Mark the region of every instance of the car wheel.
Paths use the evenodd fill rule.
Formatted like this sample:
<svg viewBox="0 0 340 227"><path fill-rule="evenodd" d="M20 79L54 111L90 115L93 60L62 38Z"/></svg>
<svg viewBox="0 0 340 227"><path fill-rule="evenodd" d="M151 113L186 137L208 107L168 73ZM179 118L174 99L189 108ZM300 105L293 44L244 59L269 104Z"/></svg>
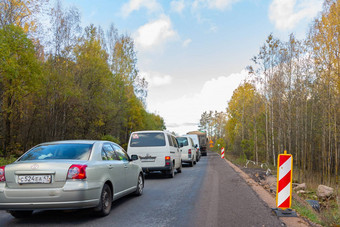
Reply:
<svg viewBox="0 0 340 227"><path fill-rule="evenodd" d="M27 218L31 217L31 216L33 212L32 210L26 210L28 211L24 210L26 211L8 211L13 217L18 218Z"/></svg>
<svg viewBox="0 0 340 227"><path fill-rule="evenodd" d="M196 163L196 159L194 162L194 165L196 165L197 161Z"/></svg>
<svg viewBox="0 0 340 227"><path fill-rule="evenodd" d="M182 171L182 163L180 163L180 167L177 169L177 173L181 173Z"/></svg>
<svg viewBox="0 0 340 227"><path fill-rule="evenodd" d="M174 178L175 173L174 172L174 167L172 167L172 168L168 173L168 177L170 178Z"/></svg>
<svg viewBox="0 0 340 227"><path fill-rule="evenodd" d="M144 183L143 178L141 174L140 173L138 177L137 188L135 192L135 195L138 196L142 195L143 193Z"/></svg>
<svg viewBox="0 0 340 227"><path fill-rule="evenodd" d="M192 159L191 162L189 164L190 167L193 167L194 165L194 161Z"/></svg>
<svg viewBox="0 0 340 227"><path fill-rule="evenodd" d="M97 215L98 216L102 217L106 216L110 213L112 204L112 193L110 188L106 183L103 187L101 194L100 199L99 205L95 208L95 212Z"/></svg>

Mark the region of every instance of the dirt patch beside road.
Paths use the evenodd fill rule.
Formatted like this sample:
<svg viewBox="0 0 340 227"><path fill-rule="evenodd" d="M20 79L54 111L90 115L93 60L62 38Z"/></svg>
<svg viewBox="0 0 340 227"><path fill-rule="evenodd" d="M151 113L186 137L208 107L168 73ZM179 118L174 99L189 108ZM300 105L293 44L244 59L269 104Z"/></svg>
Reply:
<svg viewBox="0 0 340 227"><path fill-rule="evenodd" d="M244 170L249 172L250 174L248 175L238 167L229 161L229 160L225 159L225 160L246 182L258 195L268 206L274 208L276 207L275 194L272 194L261 186L257 181L261 181L261 178L256 177L255 173L256 174L262 174L260 170ZM285 223L288 227L292 226L293 227L301 227L310 226L303 218L299 217L280 217L280 220ZM249 176L251 176L255 177L255 181L252 177ZM269 190L271 190L270 187Z"/></svg>

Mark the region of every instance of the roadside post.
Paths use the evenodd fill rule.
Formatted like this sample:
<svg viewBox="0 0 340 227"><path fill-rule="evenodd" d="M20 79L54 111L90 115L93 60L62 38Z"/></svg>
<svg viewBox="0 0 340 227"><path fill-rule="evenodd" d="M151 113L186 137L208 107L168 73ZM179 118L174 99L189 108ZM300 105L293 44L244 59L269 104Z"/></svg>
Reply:
<svg viewBox="0 0 340 227"><path fill-rule="evenodd" d="M291 154L287 154L287 152L285 149L284 154L279 154L278 158L277 177L276 203L276 208L272 208L272 210L277 216L282 217L297 217L296 212L291 209L292 193L292 180L293 162L293 158Z"/></svg>
<svg viewBox="0 0 340 227"><path fill-rule="evenodd" d="M225 150L223 146L221 149L221 158L224 159L224 154Z"/></svg>

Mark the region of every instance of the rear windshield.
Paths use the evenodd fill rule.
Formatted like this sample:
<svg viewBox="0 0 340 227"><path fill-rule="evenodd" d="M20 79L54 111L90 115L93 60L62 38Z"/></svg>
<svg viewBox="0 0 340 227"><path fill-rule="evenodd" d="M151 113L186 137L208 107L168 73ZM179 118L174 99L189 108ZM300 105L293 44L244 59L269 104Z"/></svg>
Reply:
<svg viewBox="0 0 340 227"><path fill-rule="evenodd" d="M164 133L133 133L131 137L130 147L150 147L161 146L165 146L165 138Z"/></svg>
<svg viewBox="0 0 340 227"><path fill-rule="evenodd" d="M38 146L34 148L20 158L19 161L34 160L43 160L64 159L87 160L89 159L90 154L93 144L51 144L49 145L44 145Z"/></svg>
<svg viewBox="0 0 340 227"><path fill-rule="evenodd" d="M177 137L177 140L179 144L183 144L183 146L188 146L188 139L185 137Z"/></svg>

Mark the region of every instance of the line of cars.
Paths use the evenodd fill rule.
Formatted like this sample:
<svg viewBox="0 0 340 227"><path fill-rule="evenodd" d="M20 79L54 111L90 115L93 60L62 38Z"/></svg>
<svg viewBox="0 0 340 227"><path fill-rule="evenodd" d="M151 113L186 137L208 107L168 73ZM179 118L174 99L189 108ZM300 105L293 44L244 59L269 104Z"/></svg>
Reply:
<svg viewBox="0 0 340 227"><path fill-rule="evenodd" d="M172 134L166 131L140 131L131 134L127 152L117 144L109 141L83 140L73 140L42 143L30 149L13 163L5 166L0 166L0 210L6 210L13 216L17 218L25 218L31 216L34 210L58 210L91 208L97 216L105 216L110 213L112 202L117 199L129 194L142 195L144 187L144 172L161 171L170 177L174 177L174 171L182 172L182 161L187 162L192 166L200 159L199 147L190 136L185 135L177 138Z"/></svg>
<svg viewBox="0 0 340 227"><path fill-rule="evenodd" d="M176 137L171 133L167 131L138 131L132 133L129 141L127 151L129 155L136 155L140 158L134 161L141 166L144 172L160 171L173 179L176 170L180 174L182 170L182 163L189 163L191 167L198 162L201 157L197 135L185 135Z"/></svg>

